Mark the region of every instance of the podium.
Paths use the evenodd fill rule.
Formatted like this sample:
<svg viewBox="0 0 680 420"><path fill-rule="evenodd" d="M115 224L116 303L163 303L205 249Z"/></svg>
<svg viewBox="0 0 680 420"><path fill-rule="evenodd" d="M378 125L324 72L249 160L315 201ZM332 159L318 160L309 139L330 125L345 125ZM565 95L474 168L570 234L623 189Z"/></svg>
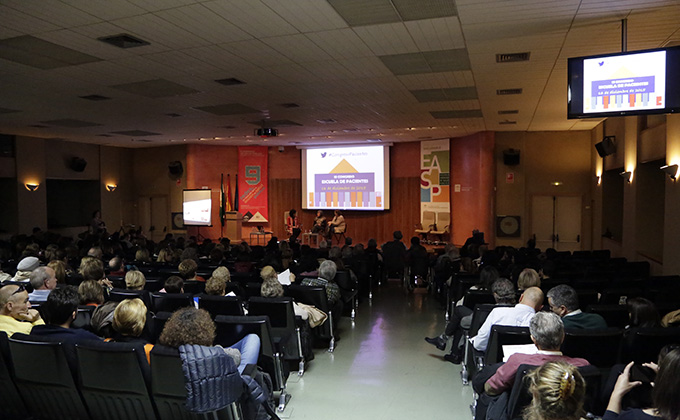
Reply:
<svg viewBox="0 0 680 420"><path fill-rule="evenodd" d="M225 212L225 229L224 233L225 237L229 238L232 243L240 243L242 238L241 239L242 227L242 215L237 212L234 211L230 212Z"/></svg>

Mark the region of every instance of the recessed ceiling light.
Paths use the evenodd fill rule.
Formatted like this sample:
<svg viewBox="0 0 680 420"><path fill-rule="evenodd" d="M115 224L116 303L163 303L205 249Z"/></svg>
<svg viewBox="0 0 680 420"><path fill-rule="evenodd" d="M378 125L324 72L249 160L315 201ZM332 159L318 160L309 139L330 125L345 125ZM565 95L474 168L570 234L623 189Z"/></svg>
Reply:
<svg viewBox="0 0 680 420"><path fill-rule="evenodd" d="M117 35L97 38L101 41L117 47L125 49L130 48L143 46L150 45L150 43L141 39L128 34L121 34Z"/></svg>

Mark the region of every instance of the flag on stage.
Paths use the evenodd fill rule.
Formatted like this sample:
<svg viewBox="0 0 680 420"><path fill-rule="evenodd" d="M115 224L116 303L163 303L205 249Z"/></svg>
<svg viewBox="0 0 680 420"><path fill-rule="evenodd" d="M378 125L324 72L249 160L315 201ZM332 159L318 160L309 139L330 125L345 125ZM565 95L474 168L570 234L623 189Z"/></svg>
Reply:
<svg viewBox="0 0 680 420"><path fill-rule="evenodd" d="M235 177L236 177L235 182L234 202L234 204L233 210L235 211L238 211L239 207L239 199L240 201L238 186L238 174L236 174Z"/></svg>
<svg viewBox="0 0 680 420"><path fill-rule="evenodd" d="M225 223L226 213L225 193L224 189L223 174L221 174L221 181L220 202L219 214L221 226L223 227Z"/></svg>
<svg viewBox="0 0 680 420"><path fill-rule="evenodd" d="M227 179L227 186L226 207L226 211L230 212L233 208L232 203L232 196L231 189L230 174L228 174Z"/></svg>

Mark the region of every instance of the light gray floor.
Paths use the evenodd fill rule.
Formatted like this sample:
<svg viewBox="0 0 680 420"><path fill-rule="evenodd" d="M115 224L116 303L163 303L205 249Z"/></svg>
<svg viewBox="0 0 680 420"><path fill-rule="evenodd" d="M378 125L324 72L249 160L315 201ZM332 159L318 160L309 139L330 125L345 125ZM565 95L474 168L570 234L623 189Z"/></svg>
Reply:
<svg viewBox="0 0 680 420"><path fill-rule="evenodd" d="M472 389L461 384L459 367L441 359L444 353L424 341L424 336L433 336L442 332L445 325L444 313L432 296L418 293L408 294L397 284L391 282L376 291L372 302L366 301L361 302L354 326L348 317L342 319L340 325L341 340L332 354L320 349L315 350L315 357L302 379L292 372L287 384L292 399L281 417L294 420L311 419L315 420L354 419L389 420L414 419L430 420L447 419L471 419L469 407L472 400Z"/></svg>

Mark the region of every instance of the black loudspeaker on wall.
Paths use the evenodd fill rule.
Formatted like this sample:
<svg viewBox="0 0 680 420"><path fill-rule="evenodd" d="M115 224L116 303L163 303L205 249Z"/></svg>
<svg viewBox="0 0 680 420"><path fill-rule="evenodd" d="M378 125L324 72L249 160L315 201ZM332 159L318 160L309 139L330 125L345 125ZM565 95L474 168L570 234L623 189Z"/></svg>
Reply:
<svg viewBox="0 0 680 420"><path fill-rule="evenodd" d="M169 176L172 179L180 179L183 174L183 166L181 162L179 161L173 161L168 164Z"/></svg>
<svg viewBox="0 0 680 420"><path fill-rule="evenodd" d="M503 161L505 165L510 166L514 166L519 164L520 162L520 151L512 148L503 151Z"/></svg>
<svg viewBox="0 0 680 420"><path fill-rule="evenodd" d="M85 159L78 157L73 157L69 162L69 168L72 170L76 172L82 172L86 169L87 163Z"/></svg>
<svg viewBox="0 0 680 420"><path fill-rule="evenodd" d="M596 149L599 155L599 156L603 158L616 152L615 136L605 136L601 142L595 144Z"/></svg>

